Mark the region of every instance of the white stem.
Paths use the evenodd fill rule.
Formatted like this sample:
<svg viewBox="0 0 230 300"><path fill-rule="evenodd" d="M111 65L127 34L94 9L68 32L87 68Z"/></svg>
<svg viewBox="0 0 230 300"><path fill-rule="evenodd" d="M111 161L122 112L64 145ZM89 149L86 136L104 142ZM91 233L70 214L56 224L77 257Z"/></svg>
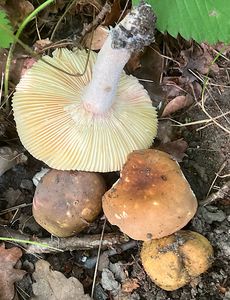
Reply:
<svg viewBox="0 0 230 300"><path fill-rule="evenodd" d="M108 111L112 105L121 73L125 65L129 59L131 54L130 50L124 49L113 49L111 45L112 45L112 39L110 33L99 53L95 64L93 68L92 79L84 92L82 101L84 106L87 110L92 112L96 114L102 114Z"/></svg>
<svg viewBox="0 0 230 300"><path fill-rule="evenodd" d="M154 41L154 27L156 20L156 18L152 10L150 5L141 2L141 4L135 8L112 30L100 51L93 69L92 77L91 81L84 91L82 101L85 108L95 114L105 114L111 107L115 98L116 90L122 70L129 59L132 52L141 50L144 46L149 44Z"/></svg>

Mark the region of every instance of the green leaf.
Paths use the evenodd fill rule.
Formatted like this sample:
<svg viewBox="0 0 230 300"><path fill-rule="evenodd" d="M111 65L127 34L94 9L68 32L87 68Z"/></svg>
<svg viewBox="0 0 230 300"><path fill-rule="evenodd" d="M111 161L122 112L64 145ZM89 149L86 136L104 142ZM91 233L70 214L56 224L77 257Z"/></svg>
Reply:
<svg viewBox="0 0 230 300"><path fill-rule="evenodd" d="M230 43L230 0L149 0L146 2L150 3L157 16L157 28L163 32L168 31L172 36L176 37L179 34L186 39L192 38L198 42L207 42L211 44L221 41L221 42ZM137 5L140 0L133 0L133 5Z"/></svg>
<svg viewBox="0 0 230 300"><path fill-rule="evenodd" d="M2 10L0 10L0 48L8 48L13 41L13 31L9 21L4 11Z"/></svg>

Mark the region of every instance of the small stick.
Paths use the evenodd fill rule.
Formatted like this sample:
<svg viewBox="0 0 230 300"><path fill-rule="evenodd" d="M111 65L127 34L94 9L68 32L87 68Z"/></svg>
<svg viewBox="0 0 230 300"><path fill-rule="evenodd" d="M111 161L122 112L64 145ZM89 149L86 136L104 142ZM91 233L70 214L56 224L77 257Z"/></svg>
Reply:
<svg viewBox="0 0 230 300"><path fill-rule="evenodd" d="M201 206L205 206L213 202L218 199L222 199L228 195L230 188L230 181L229 181L225 183L217 192L213 193L208 197L205 200L201 201L200 201L199 205Z"/></svg>
<svg viewBox="0 0 230 300"><path fill-rule="evenodd" d="M106 256L110 257L114 255L119 254L135 247L136 247L138 242L134 240L132 240L130 241L122 244L115 248L107 250L103 252L103 255L108 255ZM84 267L88 269L92 269L95 265L97 261L97 256L93 257L91 257L86 260L83 264ZM100 262L100 259L99 260Z"/></svg>
<svg viewBox="0 0 230 300"><path fill-rule="evenodd" d="M111 5L107 2L106 2L99 13L97 15L91 23L85 26L84 27L81 33L81 36L84 37L86 33L87 33L93 29L91 28L94 28L96 26L103 20L107 13L111 11Z"/></svg>
<svg viewBox="0 0 230 300"><path fill-rule="evenodd" d="M6 237L18 239L23 240L23 242L17 244L23 245L26 252L31 254L38 253L53 253L61 251L86 250L98 248L101 243L102 249L108 248L113 246L117 244L121 244L127 242L127 238L121 234L108 233L104 235L103 239L100 243L101 235L99 234L93 235L77 236L65 238L58 238L54 239L46 238L39 238L24 234L19 232L20 231L13 230L7 227L0 226L0 237ZM37 245L26 244L26 241L35 241L42 244L45 244L45 247Z"/></svg>
<svg viewBox="0 0 230 300"><path fill-rule="evenodd" d="M106 223L106 219L105 218L104 223L102 229L100 240L100 245L99 243L98 251L95 264L95 268L94 272L93 281L91 292L91 297L93 300L95 287L96 281L97 273L100 257L102 245L103 240L104 236L105 227Z"/></svg>

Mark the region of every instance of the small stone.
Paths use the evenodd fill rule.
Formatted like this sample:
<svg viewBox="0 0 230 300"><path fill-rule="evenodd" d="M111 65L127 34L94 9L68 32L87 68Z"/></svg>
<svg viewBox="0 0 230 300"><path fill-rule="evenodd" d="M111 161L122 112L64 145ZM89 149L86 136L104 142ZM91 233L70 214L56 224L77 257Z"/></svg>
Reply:
<svg viewBox="0 0 230 300"><path fill-rule="evenodd" d="M222 210L218 210L218 208L215 212L211 212L214 210L211 208L210 210L209 207L202 207L201 210L202 217L203 217L205 221L209 224L212 224L214 222L223 222L225 220L226 216L226 215ZM211 209L212 211L210 211Z"/></svg>
<svg viewBox="0 0 230 300"><path fill-rule="evenodd" d="M20 186L20 188L28 190L32 190L33 188L33 182L31 180L27 179L22 179Z"/></svg>
<svg viewBox="0 0 230 300"><path fill-rule="evenodd" d="M222 299L225 300L230 300L230 291L227 291L225 294L224 298Z"/></svg>
<svg viewBox="0 0 230 300"><path fill-rule="evenodd" d="M37 186L39 182L40 182L42 178L50 169L46 168L42 168L41 171L35 174L32 180L33 180L33 184L36 186Z"/></svg>

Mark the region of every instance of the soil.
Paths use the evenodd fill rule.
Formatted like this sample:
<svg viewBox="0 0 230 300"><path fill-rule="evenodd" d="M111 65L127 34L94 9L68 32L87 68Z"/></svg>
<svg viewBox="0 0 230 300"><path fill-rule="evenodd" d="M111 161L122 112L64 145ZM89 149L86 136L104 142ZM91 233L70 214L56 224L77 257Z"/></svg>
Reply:
<svg viewBox="0 0 230 300"><path fill-rule="evenodd" d="M117 299L170 300L188 300L192 299L203 300L230 300L230 198L229 191L210 202L205 202L208 196L217 192L228 182L230 171L230 142L229 127L230 121L228 113L230 106L229 63L230 53L226 53L225 58L221 57L217 60L218 72L211 74L210 79L205 89L205 107L207 114L202 110L200 97L198 97L192 105L163 118L159 118L159 127L166 127L165 133L170 131L170 141L181 139L187 142L187 148L180 163L181 168L200 204L196 215L184 229L193 230L202 234L208 239L214 248L214 263L210 269L187 285L177 290L170 292L165 291L156 286L147 275L142 267L139 254L143 242L132 243L127 251L118 248L117 254L112 256L105 256L101 261L97 275L94 296L95 300ZM29 205L0 215L0 224L32 236L45 237L51 236L35 222L32 216L31 205L35 188L32 181L33 176L46 165L42 162L38 161L25 151L24 153L28 158L26 163L17 165L0 176L0 210L23 204ZM73 276L79 279L83 285L86 293L90 293L93 281L94 268L86 268L84 262L88 258L97 256L97 249L93 250L69 251L59 254L39 254L42 258L48 261L54 269L59 271L68 277ZM38 259L37 255L25 253L21 259L21 268L27 270L27 274L21 281L16 283L19 299L29 299L32 295L32 288L34 264ZM117 288L105 289L106 283L100 279L105 275L103 268L115 274L114 265L119 269L120 275L114 278L113 283L121 284L123 275L133 283L130 292L122 292L118 297ZM13 124L12 115L6 118L4 110L1 117L5 120L4 135L0 135L0 146L22 147L18 138ZM101 233L104 221L102 214L88 229L82 232L81 236ZM158 83L154 90L148 91L152 95L157 94L156 106L162 99L162 95L169 95L163 93L163 84ZM84 7L84 12L78 20L81 30L83 21L90 20L91 7ZM107 182L108 188L118 179L119 173L103 174ZM118 233L118 228L107 223L104 231ZM163 77L172 76L171 70L168 66L162 71ZM226 116L215 119L218 124L212 121L204 124L203 120L222 115ZM185 126L177 126L177 121L184 124L194 122L193 124ZM199 80L192 80L191 85L195 82L203 87L203 83ZM57 40L66 30L62 29L57 35ZM157 44L158 50L162 51L161 44ZM32 46L31 36L27 40ZM147 65L150 58L146 56ZM184 74L177 74L178 78ZM50 31L46 27L46 33ZM159 138L159 143L163 142ZM108 280L107 284L112 282ZM55 18L55 14L51 15Z"/></svg>

